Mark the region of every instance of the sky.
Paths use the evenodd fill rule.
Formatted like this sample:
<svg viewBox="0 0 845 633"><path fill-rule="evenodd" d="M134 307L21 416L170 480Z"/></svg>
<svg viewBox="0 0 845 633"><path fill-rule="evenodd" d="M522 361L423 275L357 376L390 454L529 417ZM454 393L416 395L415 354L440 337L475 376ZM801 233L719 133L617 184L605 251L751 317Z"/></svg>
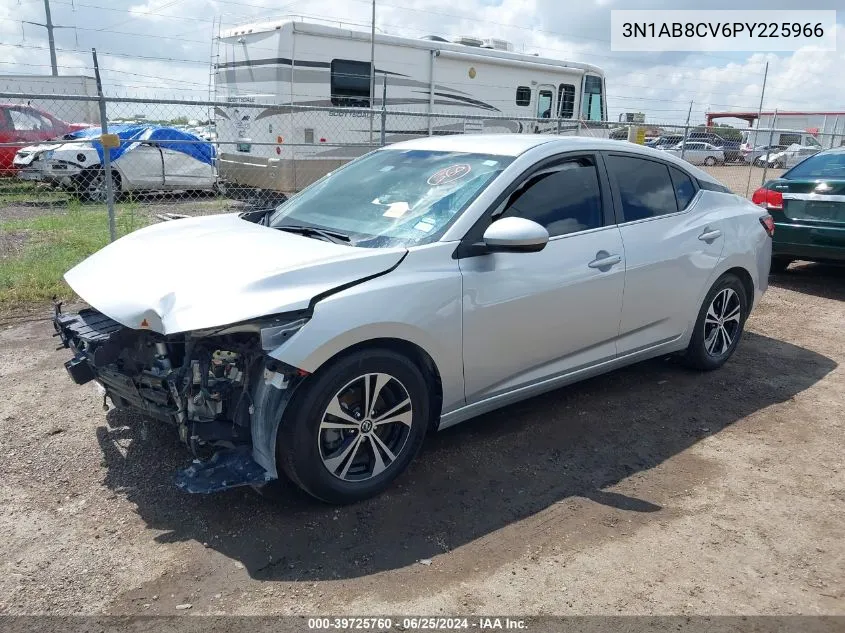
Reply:
<svg viewBox="0 0 845 633"><path fill-rule="evenodd" d="M376 0L376 25L381 32L412 37L435 34L447 37L470 35L502 38L513 42L516 50L596 65L606 70L610 119L616 119L621 112L644 112L650 122L683 123L692 101L692 123L702 123L707 110L758 110L765 64L769 63L764 109L845 111L845 91L838 75L845 66L845 10L838 14L837 51L805 49L790 53L613 53L610 46L610 9L701 8L701 4L692 0L580 0L462 0ZM69 27L55 30L60 74L93 74L90 49L97 47L106 93L114 96L207 98L210 64L215 50L213 39L217 31L248 22L289 15L328 19L349 26L369 29L371 0L146 0L51 0L53 24ZM0 5L0 74L50 74L46 29L23 22L44 22L44 0L1 0ZM706 9L801 9L798 0L709 0ZM836 9L842 0L814 0L811 9Z"/></svg>

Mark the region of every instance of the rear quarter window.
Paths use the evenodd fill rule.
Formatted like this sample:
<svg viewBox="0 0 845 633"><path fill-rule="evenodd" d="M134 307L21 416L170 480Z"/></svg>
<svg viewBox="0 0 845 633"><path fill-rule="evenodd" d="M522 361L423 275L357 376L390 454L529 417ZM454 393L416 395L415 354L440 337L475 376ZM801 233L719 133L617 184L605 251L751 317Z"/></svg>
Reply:
<svg viewBox="0 0 845 633"><path fill-rule="evenodd" d="M675 193L678 210L683 210L687 208L696 194L697 189L692 179L684 172L674 167L670 167L669 169Z"/></svg>

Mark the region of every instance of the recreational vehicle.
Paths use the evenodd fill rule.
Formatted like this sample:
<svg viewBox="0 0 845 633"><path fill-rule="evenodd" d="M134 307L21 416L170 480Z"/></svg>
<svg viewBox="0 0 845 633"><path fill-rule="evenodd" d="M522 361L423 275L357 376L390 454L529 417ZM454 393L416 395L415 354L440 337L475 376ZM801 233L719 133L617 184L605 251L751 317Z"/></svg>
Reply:
<svg viewBox="0 0 845 633"><path fill-rule="evenodd" d="M382 142L391 143L427 135L500 132L523 133L575 133L577 126L594 126L596 135L608 134L598 122L607 121L605 74L594 66L515 52L509 41L461 37L451 41L434 35L418 39L376 34L374 48L370 33L288 19L237 27L221 35L221 50L216 72L215 97L226 104L216 108L220 178L225 182L286 192L295 191ZM385 117L369 108L389 110ZM370 59L375 59L373 74Z"/></svg>

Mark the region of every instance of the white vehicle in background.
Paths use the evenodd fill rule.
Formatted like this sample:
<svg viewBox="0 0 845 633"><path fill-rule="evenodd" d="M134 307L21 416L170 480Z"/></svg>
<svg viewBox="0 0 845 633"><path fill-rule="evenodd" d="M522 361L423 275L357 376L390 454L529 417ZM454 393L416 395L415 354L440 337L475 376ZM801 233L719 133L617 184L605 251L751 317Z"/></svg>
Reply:
<svg viewBox="0 0 845 633"><path fill-rule="evenodd" d="M210 190L216 188L215 152L214 146L194 135L175 128L154 126L123 126L110 127L110 132L118 135L121 145L111 151L112 178L115 196L132 191ZM42 182L76 192L84 199L93 202L104 202L107 194L103 164L103 147L92 139L100 136L100 128L88 128L62 137L63 142L28 146L18 151L13 162L19 179Z"/></svg>
<svg viewBox="0 0 845 633"><path fill-rule="evenodd" d="M725 163L725 155L723 149L716 147L709 143L701 141L686 141L686 143L682 142L668 149L658 148L685 160L694 165L703 165L712 166Z"/></svg>
<svg viewBox="0 0 845 633"><path fill-rule="evenodd" d="M754 160L753 164L760 167L767 166L771 168L777 168L784 169L793 167L808 157L822 151L821 147L813 146L804 146L797 144L793 144L785 148L773 150L762 153Z"/></svg>
<svg viewBox="0 0 845 633"><path fill-rule="evenodd" d="M375 82L371 89L371 33L288 19L240 26L223 33L216 75L216 100L228 103L215 109L220 155L220 178L228 183L287 192L296 191L383 141L387 144L424 136L470 133L576 133L579 127L590 130L590 136L607 136L607 110L604 72L595 66L513 52L512 44L503 40L462 37L452 41L434 35L418 39L375 34ZM360 109L372 107L400 110L409 114L387 116L383 127L381 117ZM328 108L321 110L292 109L290 105ZM549 120L545 122L513 120L518 117ZM451 117L426 116L430 113L447 114Z"/></svg>
<svg viewBox="0 0 845 633"><path fill-rule="evenodd" d="M746 162L752 162L756 156L749 159L747 155L760 148L773 147L786 148L795 144L805 147L815 147L820 152L823 148L815 135L804 130L753 129L741 131L742 139L740 150L744 157Z"/></svg>

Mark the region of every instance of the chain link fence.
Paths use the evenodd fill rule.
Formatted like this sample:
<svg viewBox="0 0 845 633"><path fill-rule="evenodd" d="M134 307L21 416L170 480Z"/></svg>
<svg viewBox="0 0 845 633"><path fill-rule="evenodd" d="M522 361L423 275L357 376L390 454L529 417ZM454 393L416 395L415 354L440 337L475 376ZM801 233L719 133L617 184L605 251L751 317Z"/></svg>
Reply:
<svg viewBox="0 0 845 633"><path fill-rule="evenodd" d="M0 301L21 292L20 276L29 278L24 298L40 298L63 288L60 279L66 267L117 237L149 223L182 217L271 207L348 161L381 146L419 137L479 133L531 133L611 138L654 143L709 172L736 193L747 197L765 180L777 176L801 159L821 149L842 144L841 136L799 134L786 130L755 130L750 148L735 140L726 143L699 127L652 123L632 129L623 123L416 112L387 109L301 107L274 103L164 100L0 93ZM53 262L53 269L42 271L44 262Z"/></svg>

